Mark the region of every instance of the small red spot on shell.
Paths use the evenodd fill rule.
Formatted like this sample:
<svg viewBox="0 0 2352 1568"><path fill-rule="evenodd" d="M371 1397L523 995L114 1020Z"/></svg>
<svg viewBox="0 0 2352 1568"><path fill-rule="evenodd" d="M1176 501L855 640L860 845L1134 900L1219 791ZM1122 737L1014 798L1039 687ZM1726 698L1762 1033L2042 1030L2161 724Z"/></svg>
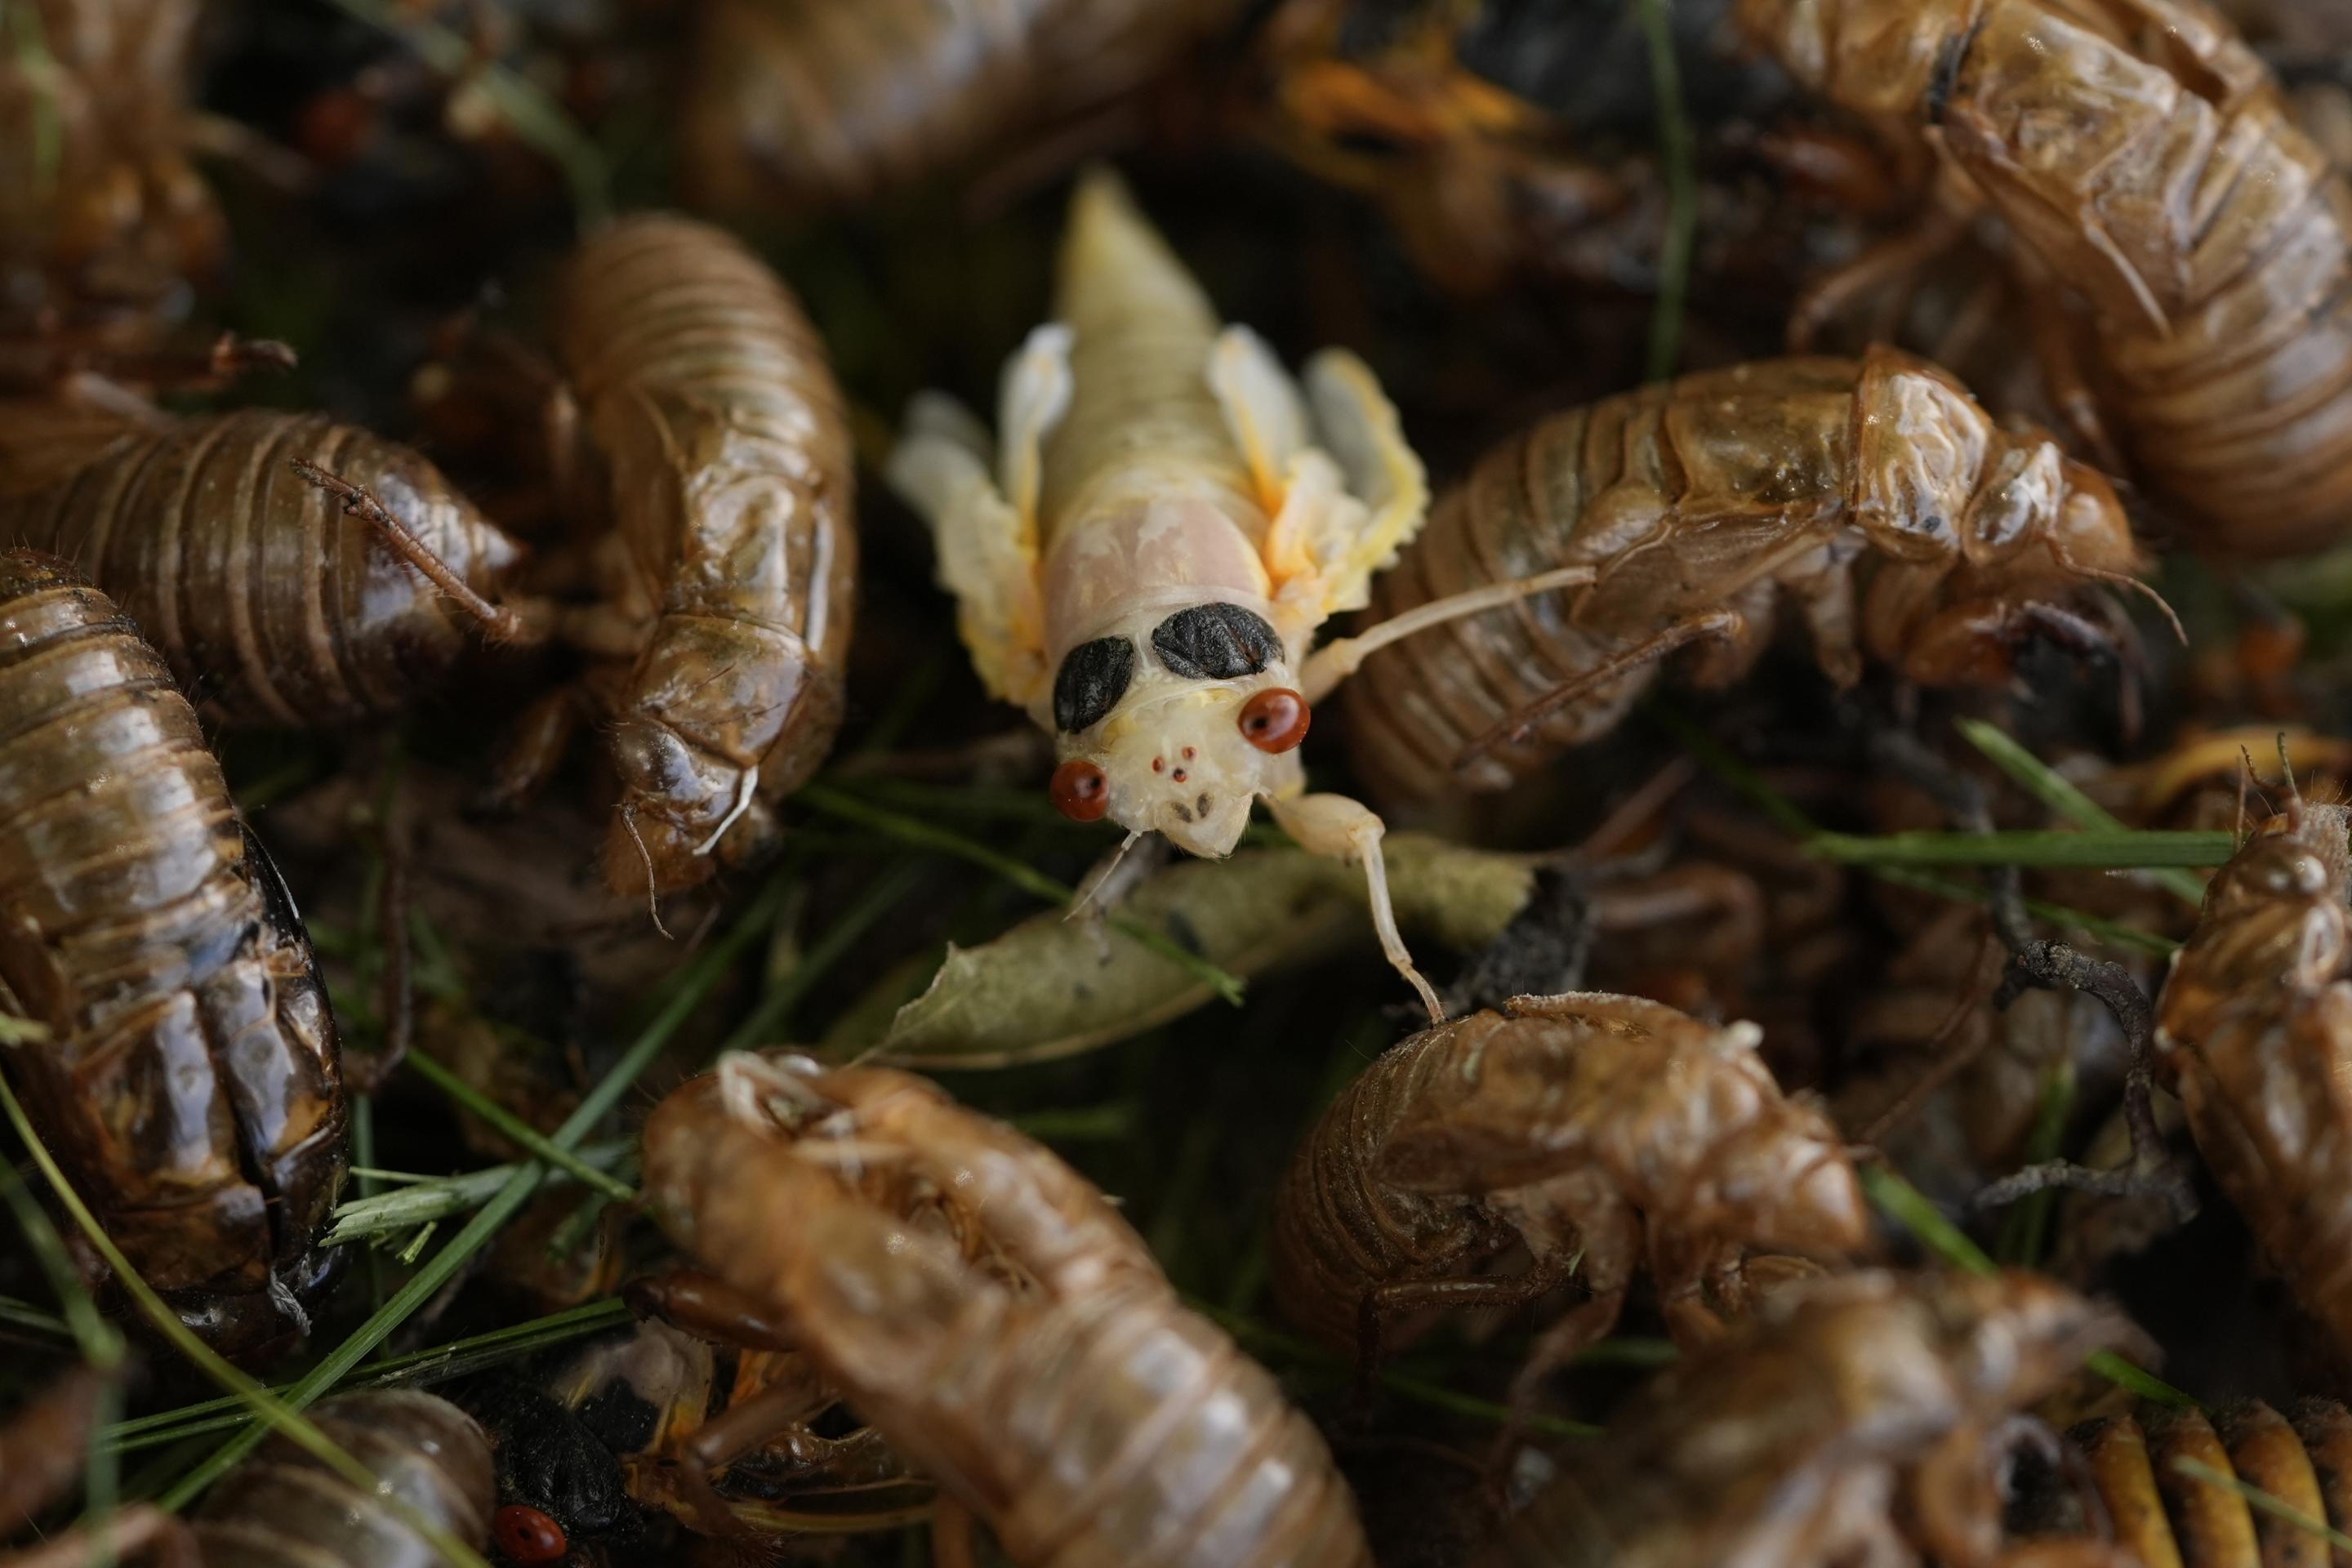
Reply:
<svg viewBox="0 0 2352 1568"><path fill-rule="evenodd" d="M1163 772L1165 768L1165 762L1163 757L1154 757L1152 763L1152 769L1155 773Z"/></svg>

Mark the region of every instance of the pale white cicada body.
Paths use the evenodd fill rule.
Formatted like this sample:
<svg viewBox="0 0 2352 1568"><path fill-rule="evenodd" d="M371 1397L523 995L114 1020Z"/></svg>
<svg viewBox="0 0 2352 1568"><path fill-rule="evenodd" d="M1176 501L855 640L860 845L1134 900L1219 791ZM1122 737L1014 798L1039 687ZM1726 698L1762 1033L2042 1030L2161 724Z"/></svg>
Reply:
<svg viewBox="0 0 2352 1568"><path fill-rule="evenodd" d="M917 399L887 477L933 524L942 584L958 597L961 635L990 691L1024 708L1057 740L1054 798L1067 816L1162 834L1188 853L1217 858L1233 851L1258 800L1304 848L1363 863L1375 925L1389 958L1439 1018L1435 994L1412 965L1389 906L1379 816L1347 796L1307 794L1299 752L1313 707L1377 645L1524 595L1591 581L1582 567L1443 600L1357 637L1310 647L1329 617L1367 604L1370 581L1418 531L1428 504L1425 473L1370 371L1351 353L1326 350L1294 381L1255 332L1220 324L1207 298L1111 174L1097 170L1080 182L1059 263L1055 321L1035 330L1003 373L997 442L961 405L934 394Z"/></svg>

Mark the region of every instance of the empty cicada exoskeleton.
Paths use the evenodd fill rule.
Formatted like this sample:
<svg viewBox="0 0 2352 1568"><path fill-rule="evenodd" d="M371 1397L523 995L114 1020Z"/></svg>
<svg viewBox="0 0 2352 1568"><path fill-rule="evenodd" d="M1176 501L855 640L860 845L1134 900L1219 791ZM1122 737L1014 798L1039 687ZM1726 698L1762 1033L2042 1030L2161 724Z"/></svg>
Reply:
<svg viewBox="0 0 2352 1568"><path fill-rule="evenodd" d="M778 831L773 806L821 764L841 721L856 564L853 463L844 405L820 340L788 289L760 259L722 230L676 216L647 215L626 219L587 241L570 264L554 334L610 478L615 532L598 626L579 622L572 639L614 661L617 691L604 701L622 795L605 860L614 887L628 888L647 873L660 890L688 886L770 848Z"/></svg>
<svg viewBox="0 0 2352 1568"><path fill-rule="evenodd" d="M731 209L801 210L850 204L982 153L1028 131L1045 134L1107 111L1167 68L1184 50L1244 8L1242 0L1011 0L985 6L938 5L931 0L719 0L702 9L681 133L681 174L698 204Z"/></svg>
<svg viewBox="0 0 2352 1568"><path fill-rule="evenodd" d="M2038 431L2003 429L1949 376L1920 360L1881 348L1858 360L1787 359L1695 374L1548 418L1488 454L1434 509L1429 528L1376 587L1365 642L1391 624L1494 584L1583 567L1585 584L1570 599L1537 598L1479 615L1370 656L1349 690L1349 731L1358 771L1400 797L1503 787L1559 752L1613 729L1676 651L1701 644L1693 680L1709 686L1738 679L1764 652L1783 596L1794 600L1827 674L1850 683L1867 655L1923 685L1997 684L2010 678L2017 647L2038 633L2075 647L2108 647L2111 634L2082 609L2099 585L2131 584L2140 558L2109 483Z"/></svg>
<svg viewBox="0 0 2352 1568"><path fill-rule="evenodd" d="M663 1225L709 1278L692 1326L800 1351L897 1451L991 1527L1013 1562L1037 1567L1147 1561L1181 1568L1370 1563L1351 1500L1319 1437L1269 1376L1211 1324L1181 1306L1140 1239L1101 1194L1038 1144L960 1107L927 1081L884 1068L823 1070L804 1057L735 1055L664 1100L646 1127L646 1192ZM714 1310L731 1297L740 1316Z"/></svg>
<svg viewBox="0 0 2352 1568"><path fill-rule="evenodd" d="M1611 1331L1645 1261L1678 1339L1701 1341L1720 1327L1703 1290L1729 1305L1744 1300L1740 1268L1751 1248L1840 1258L1868 1241L1868 1215L1853 1166L1819 1107L1785 1098L1757 1054L1756 1026L1713 1026L1656 1002L1600 992L1516 999L1404 1040L1343 1089L1295 1155L1276 1203L1272 1258L1276 1298L1288 1319L1366 1361L1405 1344L1451 1308L1528 1303L1576 1280L1591 1296L1541 1335L1517 1385L1523 1403L1544 1375Z"/></svg>
<svg viewBox="0 0 2352 1568"><path fill-rule="evenodd" d="M376 1489L361 1489L282 1435L272 1437L209 1491L191 1527L205 1568L278 1568L299 1563L331 1568L443 1568L448 1560L415 1528L420 1520L477 1548L490 1537L495 1485L489 1440L474 1419L445 1399L415 1390L384 1390L345 1394L324 1402L309 1414L322 1432L378 1478Z"/></svg>
<svg viewBox="0 0 2352 1568"><path fill-rule="evenodd" d="M1 1058L46 1140L140 1274L223 1350L253 1351L306 1326L295 1299L323 1277L326 1262L312 1244L344 1173L345 1100L334 1024L305 931L276 868L239 816L192 710L159 657L106 598L50 556L0 552L0 1006L50 1031Z"/></svg>
<svg viewBox="0 0 2352 1568"><path fill-rule="evenodd" d="M285 1436L275 1436L214 1486L191 1521L184 1521L144 1502L127 1504L19 1554L0 1552L0 1568L84 1568L124 1560L179 1568L443 1568L449 1562L418 1527L438 1529L477 1548L489 1534L494 1480L489 1443L478 1425L447 1400L413 1390L383 1390L331 1397L308 1414L320 1432L375 1476L375 1488L362 1488ZM72 1423L86 1429L96 1410L97 1377L81 1371L22 1411L0 1433L0 1460L11 1459L18 1445L45 1444L65 1462L45 1463L47 1486L26 1490L0 1485L0 1542L4 1542L40 1508L57 1500L78 1475L86 1448Z"/></svg>
<svg viewBox="0 0 2352 1568"><path fill-rule="evenodd" d="M1765 1297L1747 1321L1657 1376L1618 1412L1601 1439L1577 1447L1549 1487L1474 1562L1483 1568L1683 1568L1698 1563L1781 1568L1851 1563L1995 1564L2004 1539L2000 1474L2012 1420L2077 1372L2089 1355L2132 1341L2128 1324L2060 1285L2024 1272L1912 1278L1872 1271L1790 1285ZM2126 1568L2127 1559L2093 1542L2073 1556L2033 1559L2050 1568Z"/></svg>
<svg viewBox="0 0 2352 1568"><path fill-rule="evenodd" d="M2142 474L2191 512L2200 543L2228 553L2273 555L2311 550L2342 535L2352 483L2352 188L2296 125L2269 70L2201 0L1740 0L1746 28L1805 85L1841 107L1935 142L1948 163L2044 268L2087 300L2093 320L2088 383ZM2084 380L2059 354L2043 370L2062 385ZM2063 332L2042 335L2053 351L2066 347Z"/></svg>
<svg viewBox="0 0 2352 1568"><path fill-rule="evenodd" d="M1365 603L1371 579L1420 529L1426 496L1423 468L1368 367L1344 351L1318 354L1300 388L1252 331L1219 326L1210 302L1110 173L1097 170L1079 184L1061 258L1053 323L1036 329L1004 372L997 441L961 406L933 394L918 399L888 470L893 484L933 523L941 582L958 597L961 631L984 684L1056 737L1053 799L1067 816L1162 834L1190 854L1229 855L1261 798L1288 836L1316 853L1362 860L1382 948L1438 1020L1442 1010L1398 935L1386 884L1380 817L1346 796L1307 793L1299 748L1316 703L1372 647L1436 622L1557 585L1556 575L1491 585L1309 655L1315 634L1330 616Z"/></svg>
<svg viewBox="0 0 2352 1568"><path fill-rule="evenodd" d="M2343 1349L2352 1349L2352 1109L2343 1090L2352 1067L2352 807L2297 800L2285 817L2265 823L2209 884L2198 925L2175 961L2159 1001L2156 1046L2160 1078L2179 1097L2202 1158L2302 1303Z"/></svg>
<svg viewBox="0 0 2352 1568"><path fill-rule="evenodd" d="M73 558L161 649L180 684L221 721L238 725L341 726L397 712L447 676L468 647L468 628L503 615L487 605L520 550L417 452L324 416L257 410L172 420L127 401L97 407L60 399L0 404L0 538ZM305 463L329 482L305 478ZM394 515L373 514L371 499Z"/></svg>
<svg viewBox="0 0 2352 1568"><path fill-rule="evenodd" d="M53 329L105 340L135 339L185 308L190 282L207 280L220 268L226 241L224 219L190 156L190 91L195 75L192 53L201 6L195 0L26 0L0 13L0 332L19 311L47 317Z"/></svg>
<svg viewBox="0 0 2352 1568"><path fill-rule="evenodd" d="M2231 1482L2252 1487L2309 1520L2343 1531L2352 1520L2352 1415L2333 1399L2298 1400L2286 1416L2259 1400L2241 1401L2209 1412L2144 1405L2138 1411L2089 1421L2068 1434L2068 1442L2083 1461L2097 1508L2075 1528L2087 1534L2108 1535L2138 1563L2183 1568L2318 1568L2340 1559L2309 1526L2257 1506Z"/></svg>

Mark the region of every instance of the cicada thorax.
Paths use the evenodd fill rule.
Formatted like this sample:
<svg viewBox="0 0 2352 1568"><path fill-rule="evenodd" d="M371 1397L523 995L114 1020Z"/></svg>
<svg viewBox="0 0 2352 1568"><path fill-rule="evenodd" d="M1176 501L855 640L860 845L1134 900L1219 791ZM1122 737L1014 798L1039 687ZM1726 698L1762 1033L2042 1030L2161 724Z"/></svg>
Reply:
<svg viewBox="0 0 2352 1568"><path fill-rule="evenodd" d="M331 1206L344 1166L345 1106L335 1027L305 933L272 864L239 818L193 711L158 656L104 598L56 560L20 551L0 557L0 878L7 919L0 922L0 1004L49 1029L49 1038L9 1053L8 1067L45 1138L143 1278L227 1350L249 1350L295 1331L272 1298L320 1281L311 1242Z"/></svg>

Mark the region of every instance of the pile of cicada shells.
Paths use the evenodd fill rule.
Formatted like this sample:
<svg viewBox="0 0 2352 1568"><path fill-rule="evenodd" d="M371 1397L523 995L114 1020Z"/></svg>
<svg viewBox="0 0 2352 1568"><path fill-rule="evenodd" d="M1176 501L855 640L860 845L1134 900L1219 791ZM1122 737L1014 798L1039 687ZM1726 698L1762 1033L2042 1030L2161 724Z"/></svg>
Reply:
<svg viewBox="0 0 2352 1568"><path fill-rule="evenodd" d="M0 1080L12 1234L0 1260L0 1565L812 1563L1047 1565L2217 1568L2352 1561L2352 13L2320 0L10 0L0 4Z"/></svg>

